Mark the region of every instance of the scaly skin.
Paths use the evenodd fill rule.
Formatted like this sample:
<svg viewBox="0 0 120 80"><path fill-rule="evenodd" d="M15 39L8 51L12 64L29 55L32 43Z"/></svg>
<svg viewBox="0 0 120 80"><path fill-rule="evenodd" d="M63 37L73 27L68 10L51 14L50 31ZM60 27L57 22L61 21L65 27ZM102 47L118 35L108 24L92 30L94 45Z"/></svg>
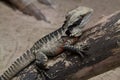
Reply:
<svg viewBox="0 0 120 80"><path fill-rule="evenodd" d="M67 14L66 19L62 27L55 31L47 35L41 39L36 42L30 50L26 50L28 51L25 53L14 62L3 74L3 75L0 76L0 80L10 80L17 74L22 70L28 66L30 65L30 63L34 62L38 65L45 65L45 62L48 60L49 56L53 56L53 57L57 55L58 55L65 50L70 49L69 47L67 49L66 45L68 46L69 44L69 46L73 44L77 42L79 38L82 34L82 29L86 23L89 19L89 18L91 15L93 11L92 9L85 7L78 7L78 8L71 11ZM82 56L81 53L80 55Z"/></svg>

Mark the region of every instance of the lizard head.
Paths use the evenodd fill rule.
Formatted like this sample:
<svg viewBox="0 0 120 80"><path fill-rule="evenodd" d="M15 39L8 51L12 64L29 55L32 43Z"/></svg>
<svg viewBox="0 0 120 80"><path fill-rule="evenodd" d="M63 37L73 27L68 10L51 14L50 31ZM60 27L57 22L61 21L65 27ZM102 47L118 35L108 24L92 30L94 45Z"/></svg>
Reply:
<svg viewBox="0 0 120 80"><path fill-rule="evenodd" d="M65 26L67 26L67 30L66 33L68 36L72 36L77 37L81 35L82 33L81 29L83 28L88 21L93 12L93 9L86 7L79 7L69 12L68 13L66 16Z"/></svg>

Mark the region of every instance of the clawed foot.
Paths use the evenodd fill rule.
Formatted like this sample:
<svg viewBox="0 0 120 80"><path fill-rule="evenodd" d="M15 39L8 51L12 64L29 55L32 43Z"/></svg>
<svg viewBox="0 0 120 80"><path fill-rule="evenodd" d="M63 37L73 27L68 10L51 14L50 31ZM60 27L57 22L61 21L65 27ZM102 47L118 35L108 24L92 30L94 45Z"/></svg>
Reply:
<svg viewBox="0 0 120 80"><path fill-rule="evenodd" d="M71 52L78 53L82 59L86 57L87 56L89 55L87 54L86 54L89 48L89 46L85 44L83 45L76 45L78 46L74 45L66 45L65 44L64 49Z"/></svg>
<svg viewBox="0 0 120 80"><path fill-rule="evenodd" d="M48 70L50 68L47 68L45 63L41 63L37 61L36 60L35 65L40 69Z"/></svg>
<svg viewBox="0 0 120 80"><path fill-rule="evenodd" d="M49 74L45 72L50 69L45 67L47 66L46 65L42 65L42 66L37 64L35 65L37 70L40 74L40 76L41 80L43 80L54 79L56 77L55 74L51 73L53 74Z"/></svg>
<svg viewBox="0 0 120 80"><path fill-rule="evenodd" d="M80 54L81 58L84 58L89 55L87 53L88 51L89 47L90 48L88 45L84 44L85 45L80 45L80 48L76 48L76 52L79 54Z"/></svg>
<svg viewBox="0 0 120 80"><path fill-rule="evenodd" d="M37 71L39 71L41 79L44 80L54 79L56 77L53 73L51 74L46 73L45 70L40 69Z"/></svg>

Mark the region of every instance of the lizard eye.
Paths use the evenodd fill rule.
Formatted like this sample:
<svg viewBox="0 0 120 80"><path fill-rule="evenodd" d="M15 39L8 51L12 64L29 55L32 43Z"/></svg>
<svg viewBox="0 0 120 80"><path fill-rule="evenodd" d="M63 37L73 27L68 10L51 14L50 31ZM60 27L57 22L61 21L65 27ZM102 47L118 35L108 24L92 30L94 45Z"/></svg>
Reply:
<svg viewBox="0 0 120 80"><path fill-rule="evenodd" d="M86 18L84 17L89 13L82 15L80 15L81 19L82 19Z"/></svg>
<svg viewBox="0 0 120 80"><path fill-rule="evenodd" d="M79 16L79 19L82 19L83 17L84 16Z"/></svg>
<svg viewBox="0 0 120 80"><path fill-rule="evenodd" d="M67 36L70 36L71 33L70 30L68 30L65 32Z"/></svg>

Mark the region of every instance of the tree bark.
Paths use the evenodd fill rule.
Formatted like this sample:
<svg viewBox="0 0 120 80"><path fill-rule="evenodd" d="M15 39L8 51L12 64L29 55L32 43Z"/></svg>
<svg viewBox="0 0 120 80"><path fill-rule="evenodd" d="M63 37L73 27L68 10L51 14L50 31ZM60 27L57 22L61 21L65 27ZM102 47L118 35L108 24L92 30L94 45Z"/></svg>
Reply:
<svg viewBox="0 0 120 80"><path fill-rule="evenodd" d="M86 80L94 76L98 75L107 71L115 68L119 66L120 66L120 11L118 11L111 15L104 18L93 26L93 27L86 30L84 30L84 32L80 39L79 38L79 42L74 45L86 44L89 46L88 49L84 50L87 55L84 59L80 59L82 58L77 54L75 53L71 53L66 51L60 55L56 57L50 59L47 63L47 67L49 67L49 69L47 70L41 70L33 64L31 65L19 74L17 75L16 76L14 80Z"/></svg>

